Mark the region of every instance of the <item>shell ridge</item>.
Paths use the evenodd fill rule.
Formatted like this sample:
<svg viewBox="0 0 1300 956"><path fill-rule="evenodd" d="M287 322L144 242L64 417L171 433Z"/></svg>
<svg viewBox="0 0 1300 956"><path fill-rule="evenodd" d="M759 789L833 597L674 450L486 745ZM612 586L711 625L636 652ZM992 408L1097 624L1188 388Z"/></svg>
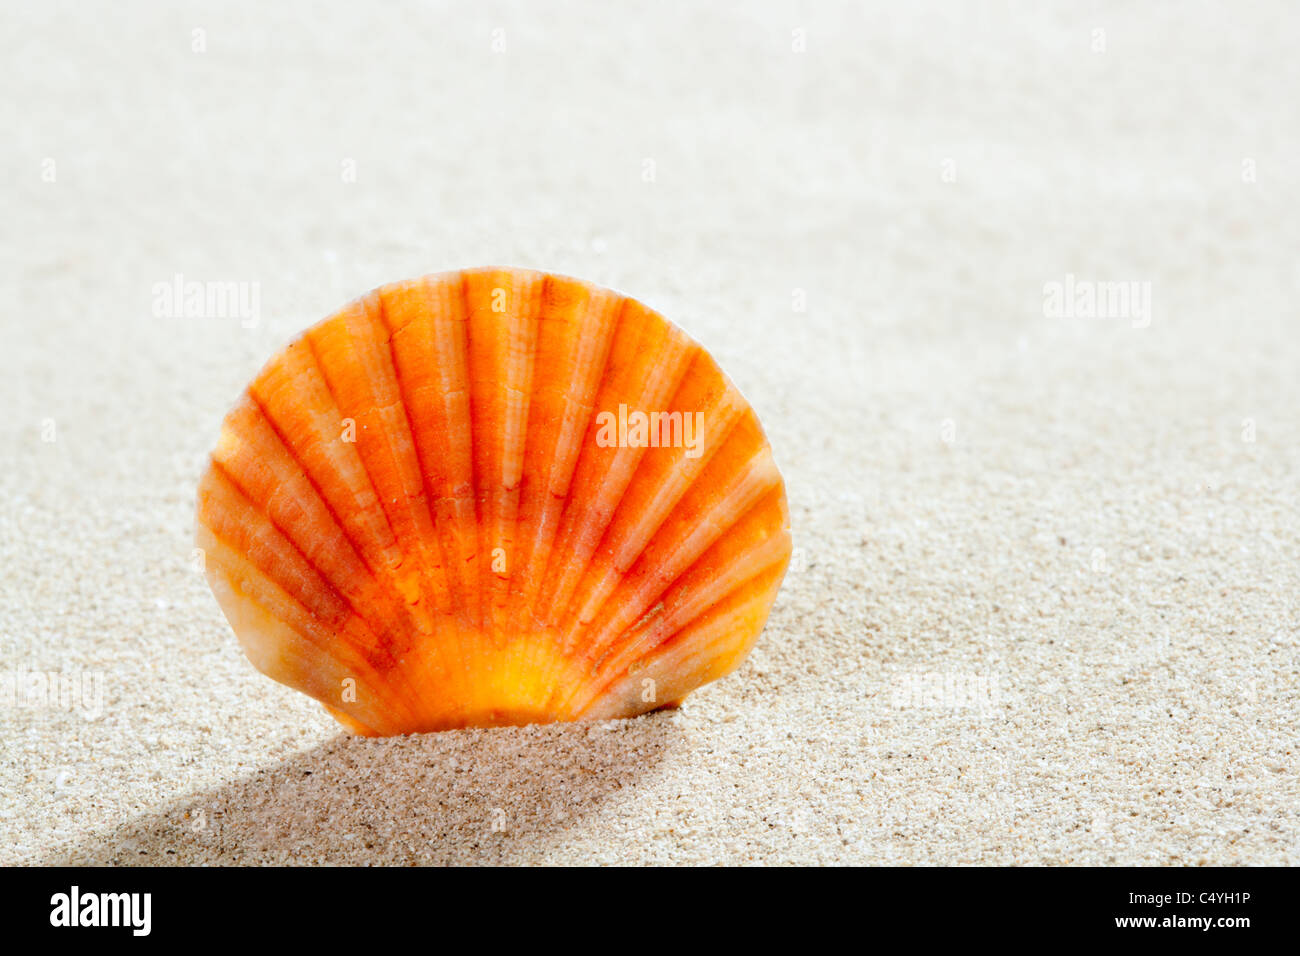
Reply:
<svg viewBox="0 0 1300 956"><path fill-rule="evenodd" d="M598 655L590 659L591 679L581 684L575 681L567 695L557 702L558 707L580 712L635 661L647 655L685 629L693 622L743 589L752 581L786 560L789 553L789 534L783 528L778 535L764 538L732 557L733 567L744 567L744 572L733 577L719 576L703 587L695 590L683 588L683 599L674 606L669 606L673 596L669 593L689 574L689 567L656 601L664 606L664 610L643 623L640 619L603 646Z"/></svg>
<svg viewBox="0 0 1300 956"><path fill-rule="evenodd" d="M652 570L640 568L651 556L645 555L638 559L626 588L615 588L610 597L619 594L622 603L613 610L611 616L581 627L568 641L575 654L580 646L586 655L598 655L606 648L613 645L651 607L664 598L709 552L730 531L745 520L771 490L780 486L780 478L774 467L763 468L770 456L765 452L750 460L722 491L713 510L683 522L681 531L661 544L665 551Z"/></svg>
<svg viewBox="0 0 1300 956"><path fill-rule="evenodd" d="M535 635L522 666L537 672L545 672L548 656L557 652L555 636L533 612L553 553L555 538L582 449L582 438L589 426L600 384L606 373L613 340L628 300L615 294L593 294L593 290L584 286L579 310L573 317L572 355L564 356L572 362L563 390L563 416L544 450L547 460L537 469L535 497L536 523L532 536L526 541L527 559L520 555L523 572L518 598L510 617ZM541 692L548 698L555 688L545 683ZM539 327L537 347L541 348L542 334Z"/></svg>
<svg viewBox="0 0 1300 956"><path fill-rule="evenodd" d="M386 665L394 660L394 655L383 634L375 630L353 609L352 604L305 556L295 541L279 529L257 502L247 497L238 483L218 461L210 464L210 475L225 486L225 492L237 496L247 509L262 518L266 526L291 552L296 553L312 578L307 579L307 583L319 584L337 606L359 622L375 642L369 646L355 643L344 634L346 627L326 619L290 589L280 575L259 563L201 517L199 522L212 540L233 554L239 555L246 571L257 574L267 587L275 588L284 603L299 609L304 619L314 622L319 631L343 638L333 642L348 650L349 663L338 656L331 646L281 619L283 624L320 652L334 658L340 666L352 671L359 663L373 674L363 682L368 685L392 690L389 668L381 673L375 655ZM245 599L269 614L273 610L230 577L235 571L223 558L221 550L208 548L205 563L212 573L225 573L229 584ZM406 701L398 697L393 700L401 710L409 712Z"/></svg>
<svg viewBox="0 0 1300 956"><path fill-rule="evenodd" d="M464 271L449 275L425 277L422 287L426 294L435 293L439 305L450 304L455 315L430 320L432 360L449 442L463 459L465 471L449 470L445 478L452 495L439 498L451 507L435 515L445 547L444 555L449 587L453 586L455 619L450 624L456 636L457 673L460 687L465 690L459 703L465 713L473 707L472 694L475 684L469 650L473 645L472 629L477 601L477 536L478 508L474 493L473 408L470 384L470 291ZM475 524L472 536L465 527L467 518ZM436 457L441 450L432 448L431 453ZM422 465L426 480L429 471Z"/></svg>
<svg viewBox="0 0 1300 956"><path fill-rule="evenodd" d="M501 403L500 414L501 431L488 459L494 470L486 486L484 499L489 516L479 527L491 536L483 553L492 559L483 561L483 619L499 657L498 693L503 695L511 709L535 709L539 701L523 667L528 642L511 627L510 607L511 591L519 571L518 524L536 381L536 363L541 331L539 325L552 279L544 274L529 272L512 275L508 285L502 278L510 273L496 272L491 277L495 285L492 293L508 287L506 308L495 320L497 379L492 390Z"/></svg>
<svg viewBox="0 0 1300 956"><path fill-rule="evenodd" d="M440 495L437 503L451 506L434 513L444 548L444 565L448 571L448 584L452 586L458 623L471 624L477 578L473 572L477 554L477 533L469 535L465 526L467 516L477 524L477 509L473 489L472 405L469 392L468 371L468 290L462 273L452 276L426 277L423 287L426 294L436 295L440 306L445 304L460 308L454 317L441 316L430 320L430 344L442 419L451 453L446 449L431 452L430 459L442 457L450 461L445 479L450 495ZM429 467L426 461L422 466L428 476Z"/></svg>
<svg viewBox="0 0 1300 956"><path fill-rule="evenodd" d="M546 595L548 624L556 627L571 610L573 595L646 452L644 447L616 447L608 457L598 454L601 450L591 434L597 423L593 419L585 436L575 476L582 473L585 458L596 471L591 479L594 488L592 505L581 504L571 497L565 507L558 541L569 559ZM608 389L597 389L596 406L606 403L652 410L676 392L700 346L655 312L642 306L632 309L631 325L620 325L614 336L631 335L628 347L638 352L647 336L661 330L652 328L654 322L662 323L663 340L644 380L628 383L620 379L609 383ZM557 689L562 676L560 661L574 654L576 637L560 636L549 682ZM626 395L626 388L635 388L634 394ZM573 513L580 507L581 515Z"/></svg>
<svg viewBox="0 0 1300 956"><path fill-rule="evenodd" d="M758 631L745 626L747 621L765 620L774 604L786 567L775 565L736 590L612 678L575 714L579 720L604 719L619 712L643 713L661 706L661 702L674 700L692 688L717 679L736 669L757 640ZM647 679L656 692L646 701Z"/></svg>
<svg viewBox="0 0 1300 956"><path fill-rule="evenodd" d="M406 464L419 484L420 502L413 503L408 488L407 507L414 511L413 522L420 525L420 508L431 539L418 542L418 558L421 570L421 594L430 599L429 609L434 639L427 642L426 656L431 658L437 673L432 675L425 671L421 685L426 690L419 699L441 703L445 701L458 721L460 717L460 695L452 691L456 685L455 670L463 658L459 632L446 617L441 598L444 593L451 597L442 546L442 537L438 534L435 514L431 505L427 478L420 457L419 445L412 422L406 410L407 394L393 346L394 332L390 331L385 291L382 287L373 295L375 313L373 331L381 334L384 365L379 373L389 377L395 400L393 404L400 407L400 427L405 428L405 446L412 460ZM396 461L399 456L389 439L389 455Z"/></svg>
<svg viewBox="0 0 1300 956"><path fill-rule="evenodd" d="M341 412L348 411L352 420L374 417L377 449L386 460L376 461L360 435L353 443L358 461L376 495L405 567L408 559L413 559L419 564L419 590L422 597L431 598L423 616L415 619L421 630L431 624L427 615L437 608L437 593L429 594L438 580L432 576L442 568L430 569L423 537L411 537L433 525L423 493L424 481L391 352L391 339L387 336L382 317L383 299L377 290L357 301L362 314L357 318L361 328L344 320L339 329L349 345L367 385L362 408L346 409L331 376L330 363L324 362L317 342L312 344L323 378ZM376 471L391 471L396 495L382 487ZM410 486L412 477L421 486L418 492ZM382 404L383 392L392 400ZM339 318L348 318L347 310Z"/></svg>
<svg viewBox="0 0 1300 956"><path fill-rule="evenodd" d="M322 496L252 396L245 393L223 421L219 442L210 457L210 467L218 465L249 501L255 503L287 537L297 544L306 559L332 580L345 571L341 563L360 573L377 588L378 582ZM304 533L319 527L323 522L330 533L316 536L314 541L303 542ZM248 473L251 463L263 470L260 483L255 483Z"/></svg>
<svg viewBox="0 0 1300 956"><path fill-rule="evenodd" d="M258 575L260 583L240 574L236 568L223 563L211 572L210 582L215 592L224 589L235 603L233 608L222 602L223 610L232 624L252 611L265 618L273 618L280 630L292 634L299 648L285 648L282 640L271 645L264 630L237 629L245 654L256 669L276 681L308 694L327 708L340 697L338 689L348 677L370 692L364 696L366 721L379 727L412 719L411 713L401 700L395 700L379 673L350 642L339 640L333 629L321 625L303 630L284 617L284 606L293 605L306 614L305 610L275 582L253 567L248 573ZM214 553L231 546L211 536L202 539ZM322 661L334 671L331 679L322 679L317 672ZM278 602L264 602L267 592L277 594ZM382 719L386 709L390 713L388 722ZM256 639L248 640L249 633L256 633ZM319 636L313 631L322 631L326 636ZM287 655L296 665L286 662Z"/></svg>
<svg viewBox="0 0 1300 956"><path fill-rule="evenodd" d="M614 337L629 300L620 297L601 301L595 318L605 317L603 335L584 335L587 323L592 320L592 304L590 298L579 321L573 368L565 385L564 399L565 403L564 417L548 452L547 466L539 472L539 487L536 493L540 500L536 528L530 541L525 587L520 599L520 614L528 624L536 628L545 627L544 622L536 616L535 609L545 583L545 576L581 456L583 438L589 428L601 382L606 375ZM593 365L599 361L599 372L583 376L584 357Z"/></svg>
<svg viewBox="0 0 1300 956"><path fill-rule="evenodd" d="M310 488L331 520L369 575L371 580L379 590L384 591L395 606L404 608L405 603L397 592L389 587L385 578L368 560L364 549L360 547L309 469L303 468L303 475ZM249 392L247 397L266 423L271 434L292 460L299 461L278 424L256 396ZM386 622L374 617L370 609L354 608L354 612L363 620L376 629L376 634L381 640L392 627L394 622ZM266 515L268 520L281 531L309 563L313 563L287 530L279 527L263 505L249 499L254 508ZM228 476L237 486L241 487L224 466L214 460L212 466Z"/></svg>
<svg viewBox="0 0 1300 956"><path fill-rule="evenodd" d="M395 558L401 560L398 543L381 505L378 494L355 448L339 448L334 436L341 437L344 417L323 370L309 331L284 353L287 363L296 362L298 371L288 382L281 383L279 392L264 400L250 388L267 418L272 423L283 442L309 473L303 453L316 452L322 459L321 464L340 484L355 506L359 516L357 522L346 522L332 501L332 510L342 523L356 527L363 535L359 539L349 532L368 565L378 573L391 566ZM302 432L302 454L289 432L289 423L280 421L270 399L274 396L283 400L283 390L290 386L297 392L309 388L328 404L312 413ZM328 417L333 427L326 427L322 419ZM319 489L328 500L329 494L321 485ZM290 353L295 344L303 346L296 352ZM320 323L312 331L328 323Z"/></svg>
<svg viewBox="0 0 1300 956"><path fill-rule="evenodd" d="M665 542L668 549L644 585L638 591L642 596L637 600L631 600L620 616L625 619L633 617L639 609L651 604L670 589L713 547L734 528L746 519L755 506L781 482L774 467L764 468L767 456L760 456L751 460L724 490L713 509L684 525L684 533ZM602 630L595 635L599 641L606 635L611 622L606 621Z"/></svg>
<svg viewBox="0 0 1300 956"><path fill-rule="evenodd" d="M465 511L475 508L469 483L460 469L471 464L471 456L464 446L469 427L463 418L470 411L465 393L464 284L458 273L430 275L380 288L381 320L389 331L387 345L397 387L406 408L415 465L435 537L430 545L447 591L446 611L436 618L448 682L440 696L452 714L450 725L463 725L473 685L467 642L470 638L466 583L468 561L474 558L465 548ZM401 311L400 322L393 313Z"/></svg>
<svg viewBox="0 0 1300 956"><path fill-rule="evenodd" d="M515 568L515 525L519 506L519 493L531 411L538 333L538 317L545 300L548 278L543 275L528 273L513 282L510 306L498 321L502 326L502 367L498 388L503 400L502 433L495 463L500 470L492 479L488 503L492 517L489 530L493 537L493 562L485 562L485 598L484 619L491 622L499 640L507 640L504 603L508 601L510 580ZM505 571L496 571L496 548L501 550Z"/></svg>
<svg viewBox="0 0 1300 956"><path fill-rule="evenodd" d="M577 533L580 542L576 552L583 556L581 567L570 569L569 578L561 582L562 591L557 591L553 611L566 616L576 612L574 605L582 581L591 568L591 561L605 543L606 537L639 471L647 459L650 449L646 447L618 448L599 484L600 502L595 508L589 509ZM681 361L681 366L673 375L673 383L666 391L675 392L689 365L689 355L676 357ZM639 404L650 406L658 404L654 396L648 396ZM589 543L582 543L585 537Z"/></svg>
<svg viewBox="0 0 1300 956"><path fill-rule="evenodd" d="M217 492L238 497L239 503L262 520L264 527L253 534L253 540L260 540L266 529L272 530L284 544L295 553L299 568L268 567L257 561L251 551L244 556L246 563L276 585L324 627L330 626L330 621L323 617L321 611L313 608L306 603L304 596L290 589L291 580L286 575L296 571L299 585L314 584L324 585L322 589L337 607L350 609L350 603L326 577L321 575L297 543L283 531L258 503L248 495L245 489L223 464L214 460L210 466L212 475L218 484ZM204 526L216 540L233 549L237 543L223 536L220 530L204 520ZM301 568L307 568L316 580L302 575Z"/></svg>
<svg viewBox="0 0 1300 956"><path fill-rule="evenodd" d="M480 468L475 440L476 424L479 418L474 396L473 381L474 360L473 355L475 337L473 323L474 308L468 273L461 273L461 293L463 301L464 353L455 357L463 362L463 375L467 385L464 407L464 430L468 437L469 458L468 497L473 513L473 534L469 536L472 546L471 553L465 557L465 584L473 589L466 597L466 606L471 625L481 625L481 583L480 561L482 510L478 493Z"/></svg>
<svg viewBox="0 0 1300 956"><path fill-rule="evenodd" d="M391 575L395 568L390 556L388 567L372 569L389 591L395 594L397 605L401 608L405 625L403 629L406 646L402 648L402 653L410 653L411 637L421 632L404 596L396 588ZM400 550L400 542L390 520L368 465L355 445L351 451L367 487L378 503L377 510L398 552L398 567L404 558ZM332 410L337 418L343 419L342 409L324 367L314 338L309 334L302 339L326 396L332 404ZM401 673L401 683L412 701L419 699L406 668L395 667L393 671ZM352 482L344 481L351 487Z"/></svg>
<svg viewBox="0 0 1300 956"><path fill-rule="evenodd" d="M505 513L499 516L501 530L507 539L498 543L504 550L505 570L492 581L491 617L499 640L508 646L506 666L508 678L514 686L516 699L527 699L537 691L526 686L530 652L535 649L518 629L515 611L515 593L526 584L527 567L524 551L528 544L521 539L520 514L525 504L525 485L533 479L529 474L529 451L536 447L531 440L533 428L537 421L535 409L536 391L540 386L537 365L544 334L543 323L549 303L556 292L556 277L543 274L530 276L525 288L524 303L512 334L508 335L506 358L522 358L523 370L512 377L509 370L502 376L507 397L515 392L517 408L513 431L504 436L502 485L505 492L503 504ZM537 701L531 699L528 706L536 706Z"/></svg>
<svg viewBox="0 0 1300 956"><path fill-rule="evenodd" d="M575 590L618 507L647 450L643 447L618 447L595 477L595 502L589 506L580 505L571 499L567 502L561 528L561 543L567 547L570 554L579 556L579 563L571 563L548 595L550 607L549 622L554 623L567 612ZM674 393L688 367L692 343L680 350L665 346L654 369L669 377L670 381L650 385L634 398L638 407L659 405L661 393ZM582 469L583 457L591 459L595 441L584 441L577 469ZM574 513L575 508L581 508L581 515ZM594 421L589 427L589 432L596 427ZM631 406L632 402L617 402Z"/></svg>
<svg viewBox="0 0 1300 956"><path fill-rule="evenodd" d="M721 407L722 428L699 457L692 459L684 453L671 462L669 473L663 477L640 521L619 535L616 515L596 551L610 553L609 565L594 579L590 567L575 592L575 600L580 606L574 620L574 628L583 628L595 619L624 577L654 540L695 482L700 479L720 449L725 445L743 417L743 402L727 402L735 389L722 392L714 405L698 411L706 415L715 407ZM643 474L639 468L633 483ZM696 410L683 410L684 415Z"/></svg>

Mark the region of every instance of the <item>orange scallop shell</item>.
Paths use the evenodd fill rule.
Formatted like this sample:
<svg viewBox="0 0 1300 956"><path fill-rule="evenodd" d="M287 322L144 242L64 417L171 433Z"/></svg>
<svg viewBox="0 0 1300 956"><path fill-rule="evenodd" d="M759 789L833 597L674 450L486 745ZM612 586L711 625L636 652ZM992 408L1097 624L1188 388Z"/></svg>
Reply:
<svg viewBox="0 0 1300 956"><path fill-rule="evenodd" d="M267 363L227 417L198 491L198 536L210 585L251 662L264 674L319 699L340 722L357 733L385 735L475 726L632 716L663 706L734 669L758 638L792 551L784 486L756 415L706 351L663 317L635 300L579 280L534 271L486 268L439 274L381 287L308 330Z"/></svg>

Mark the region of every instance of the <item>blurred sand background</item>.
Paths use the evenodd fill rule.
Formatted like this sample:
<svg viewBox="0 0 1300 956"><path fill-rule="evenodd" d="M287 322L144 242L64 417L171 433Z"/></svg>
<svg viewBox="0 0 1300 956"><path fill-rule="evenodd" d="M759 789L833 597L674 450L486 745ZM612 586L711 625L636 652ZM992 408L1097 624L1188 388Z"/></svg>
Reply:
<svg viewBox="0 0 1300 956"><path fill-rule="evenodd" d="M195 863L1040 863L1239 864L1299 862L1300 396L1300 12L1280 3L267 4L6 2L0 15L0 182L0 671L91 674L104 688L98 719L61 707L0 706L0 862ZM390 279L494 262L560 271L616 287L655 306L710 348L760 413L787 479L798 554L758 648L736 674L690 697L682 709L627 722L460 732L378 741L347 738L316 703L255 673L190 559L194 486L227 406L274 349L346 300ZM1049 317L1043 287L1067 280L1149 282L1151 321ZM155 316L154 287L180 276L258 289L260 320Z"/></svg>

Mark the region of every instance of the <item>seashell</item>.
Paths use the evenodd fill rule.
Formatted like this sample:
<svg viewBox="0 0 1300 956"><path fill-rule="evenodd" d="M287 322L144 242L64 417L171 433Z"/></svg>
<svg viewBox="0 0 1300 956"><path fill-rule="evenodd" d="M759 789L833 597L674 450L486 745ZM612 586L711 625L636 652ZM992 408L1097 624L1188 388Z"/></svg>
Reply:
<svg viewBox="0 0 1300 956"><path fill-rule="evenodd" d="M267 363L229 413L198 490L197 539L211 588L253 665L271 678L313 696L354 733L385 735L463 727L631 716L678 702L690 691L733 670L748 652L766 621L792 551L784 484L755 413L705 350L663 317L635 300L579 280L531 271L485 267L384 285L306 331Z"/></svg>

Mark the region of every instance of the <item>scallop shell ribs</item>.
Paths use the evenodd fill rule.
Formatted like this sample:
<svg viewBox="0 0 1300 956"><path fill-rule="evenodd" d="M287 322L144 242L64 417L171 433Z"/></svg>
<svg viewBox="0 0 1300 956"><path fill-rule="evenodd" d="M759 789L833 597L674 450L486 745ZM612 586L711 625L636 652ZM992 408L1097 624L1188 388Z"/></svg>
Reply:
<svg viewBox="0 0 1300 956"><path fill-rule="evenodd" d="M570 278L518 269L473 269L385 285L308 330L267 363L229 414L198 490L198 537L210 586L251 662L265 674L315 698L354 733L385 735L464 727L633 716L671 703L737 667L763 627L792 551L784 486L761 427L749 405L703 349L663 317L631 298Z"/></svg>

